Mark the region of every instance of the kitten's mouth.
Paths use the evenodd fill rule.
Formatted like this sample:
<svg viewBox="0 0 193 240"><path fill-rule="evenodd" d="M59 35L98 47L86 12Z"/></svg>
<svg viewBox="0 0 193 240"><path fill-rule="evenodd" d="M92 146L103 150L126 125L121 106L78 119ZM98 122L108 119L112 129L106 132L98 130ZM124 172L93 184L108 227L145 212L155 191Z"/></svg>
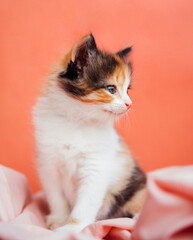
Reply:
<svg viewBox="0 0 193 240"><path fill-rule="evenodd" d="M112 111L108 110L103 110L106 112L112 114L116 116L120 116L125 114L129 111L127 110L125 111L120 113L116 113Z"/></svg>

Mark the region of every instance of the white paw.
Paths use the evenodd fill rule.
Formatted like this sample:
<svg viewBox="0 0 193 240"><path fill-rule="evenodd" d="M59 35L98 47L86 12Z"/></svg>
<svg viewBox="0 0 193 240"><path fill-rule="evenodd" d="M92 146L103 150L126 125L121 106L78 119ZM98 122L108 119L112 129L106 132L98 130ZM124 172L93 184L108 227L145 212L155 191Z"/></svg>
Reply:
<svg viewBox="0 0 193 240"><path fill-rule="evenodd" d="M52 230L58 228L62 226L66 223L66 217L64 216L52 215L48 215L46 221L47 227Z"/></svg>

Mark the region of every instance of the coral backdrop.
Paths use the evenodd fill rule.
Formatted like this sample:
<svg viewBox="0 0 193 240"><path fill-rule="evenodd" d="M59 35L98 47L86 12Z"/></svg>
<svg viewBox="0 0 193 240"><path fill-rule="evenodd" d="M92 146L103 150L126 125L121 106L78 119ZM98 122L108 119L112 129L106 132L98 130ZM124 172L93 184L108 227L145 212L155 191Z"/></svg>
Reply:
<svg viewBox="0 0 193 240"><path fill-rule="evenodd" d="M41 87L54 63L61 57L64 50L70 48L74 42L87 33L92 32L96 39L98 46L113 52L132 44L134 50L132 56L134 70L133 79L133 89L131 93L133 104L131 112L116 125L117 129L124 137L143 168L147 171L171 165L193 164L193 26L193 0L165 0L84 0L80 1L76 0L67 1L61 0L7 0L0 3L0 51L1 55L0 62L0 158L0 163L20 171L26 175L33 190L38 190L40 186L35 168L35 145L31 115L32 108L40 92Z"/></svg>

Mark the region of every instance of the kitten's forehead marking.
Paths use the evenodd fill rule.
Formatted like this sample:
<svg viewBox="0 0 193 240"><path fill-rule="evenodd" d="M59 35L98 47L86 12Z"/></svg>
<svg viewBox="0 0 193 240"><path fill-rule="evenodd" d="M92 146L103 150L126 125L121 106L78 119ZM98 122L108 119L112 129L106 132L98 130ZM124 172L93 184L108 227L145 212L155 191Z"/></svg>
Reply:
<svg viewBox="0 0 193 240"><path fill-rule="evenodd" d="M130 83L130 70L126 64L124 63L125 64L121 64L117 70L116 70L114 78L115 79L119 94L120 95L122 96L123 95L127 94L127 89Z"/></svg>

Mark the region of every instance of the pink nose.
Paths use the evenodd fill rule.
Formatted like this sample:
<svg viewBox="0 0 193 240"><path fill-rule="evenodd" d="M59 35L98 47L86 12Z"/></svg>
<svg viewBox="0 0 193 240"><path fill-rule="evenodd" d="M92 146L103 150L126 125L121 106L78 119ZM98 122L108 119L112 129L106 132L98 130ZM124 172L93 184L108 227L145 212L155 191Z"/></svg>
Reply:
<svg viewBox="0 0 193 240"><path fill-rule="evenodd" d="M132 106L130 105L126 103L125 102L125 106L127 107L127 110Z"/></svg>

